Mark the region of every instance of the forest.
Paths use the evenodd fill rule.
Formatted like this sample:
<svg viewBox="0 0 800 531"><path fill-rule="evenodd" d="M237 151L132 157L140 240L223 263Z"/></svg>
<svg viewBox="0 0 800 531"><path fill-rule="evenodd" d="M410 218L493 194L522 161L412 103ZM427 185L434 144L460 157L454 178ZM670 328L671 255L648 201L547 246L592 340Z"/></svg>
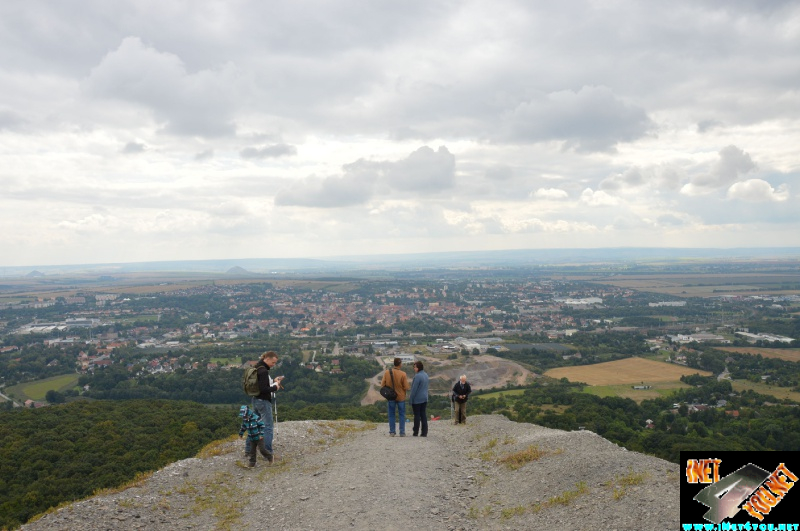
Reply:
<svg viewBox="0 0 800 531"><path fill-rule="evenodd" d="M189 402L141 400L117 401L81 401L38 409L18 408L12 411L0 411L0 505L0 528L13 528L39 513L62 502L84 498L99 489L114 487L131 480L140 474L159 469L174 461L194 456L204 446L212 441L228 437L237 431L239 424L236 407L212 408Z"/></svg>

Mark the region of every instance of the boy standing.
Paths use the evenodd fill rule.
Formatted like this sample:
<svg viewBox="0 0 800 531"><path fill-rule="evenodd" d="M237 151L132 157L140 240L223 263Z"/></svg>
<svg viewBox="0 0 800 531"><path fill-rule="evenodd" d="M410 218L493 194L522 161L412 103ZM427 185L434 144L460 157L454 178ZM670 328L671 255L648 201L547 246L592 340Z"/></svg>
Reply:
<svg viewBox="0 0 800 531"><path fill-rule="evenodd" d="M267 459L270 464L273 462L273 456L265 449L264 434L264 424L259 413L251 410L247 405L241 405L239 415L243 420L238 434L241 438L246 431L248 440L250 442L248 455L249 459L249 467L255 467L256 461L256 449Z"/></svg>

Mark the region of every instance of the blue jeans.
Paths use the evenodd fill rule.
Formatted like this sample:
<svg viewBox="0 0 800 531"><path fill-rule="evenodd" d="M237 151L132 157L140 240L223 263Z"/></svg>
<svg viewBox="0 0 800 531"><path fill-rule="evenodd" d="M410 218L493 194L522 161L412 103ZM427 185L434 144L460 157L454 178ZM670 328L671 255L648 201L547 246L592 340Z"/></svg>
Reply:
<svg viewBox="0 0 800 531"><path fill-rule="evenodd" d="M270 401L256 398L253 398L251 408L261 416L261 419L265 426L264 431L264 441L266 450L271 454L274 454L272 444L273 440L274 428L272 409L272 404ZM251 441L248 439L245 444L245 452L249 454L251 449Z"/></svg>
<svg viewBox="0 0 800 531"><path fill-rule="evenodd" d="M399 428L401 436L405 434L405 401L388 401L388 411L390 434L395 434L395 406L397 406L397 411L399 415Z"/></svg>

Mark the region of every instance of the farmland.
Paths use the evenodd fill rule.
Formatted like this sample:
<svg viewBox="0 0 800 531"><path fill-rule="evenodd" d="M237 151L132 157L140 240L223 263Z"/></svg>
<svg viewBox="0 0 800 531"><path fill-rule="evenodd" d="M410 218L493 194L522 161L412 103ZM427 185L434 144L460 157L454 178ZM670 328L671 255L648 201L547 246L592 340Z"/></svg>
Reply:
<svg viewBox="0 0 800 531"><path fill-rule="evenodd" d="M717 347L718 349L723 351L744 354L760 355L766 358L775 358L795 362L800 362L800 349L781 349L757 347Z"/></svg>
<svg viewBox="0 0 800 531"><path fill-rule="evenodd" d="M63 391L71 389L77 385L79 374L67 374L20 384L8 388L8 392L6 394L15 396L19 400L23 401L28 399L40 401L44 399L48 391Z"/></svg>
<svg viewBox="0 0 800 531"><path fill-rule="evenodd" d="M664 363L637 357L626 359L586 366L564 367L549 370L544 375L555 379L566 378L573 382L583 382L589 385L616 385L620 384L635 385L651 385L656 382L662 382L679 381L680 376L698 373L705 376L711 376L710 372L694 369L679 365Z"/></svg>
<svg viewBox="0 0 800 531"><path fill-rule="evenodd" d="M638 402L667 395L673 390L689 386L680 381L680 376L691 374L712 375L709 372L643 358L634 357L590 366L563 367L549 370L544 375L556 379L566 378L572 382L582 382L588 385L584 392L601 396L618 396L632 399ZM633 385L649 385L649 389L633 389Z"/></svg>

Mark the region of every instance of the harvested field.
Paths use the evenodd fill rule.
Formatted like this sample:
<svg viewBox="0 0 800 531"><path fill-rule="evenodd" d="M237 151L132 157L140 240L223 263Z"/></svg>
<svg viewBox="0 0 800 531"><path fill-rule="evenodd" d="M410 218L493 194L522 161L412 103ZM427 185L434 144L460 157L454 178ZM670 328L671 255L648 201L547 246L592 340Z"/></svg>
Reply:
<svg viewBox="0 0 800 531"><path fill-rule="evenodd" d="M728 294L733 295L795 294L800 293L797 288L800 281L800 275L793 273L778 274L768 273L733 273L724 275L710 274L675 274L653 275L630 275L610 277L606 279L599 277L592 279L594 282L642 291L656 292L678 297L715 297Z"/></svg>
<svg viewBox="0 0 800 531"><path fill-rule="evenodd" d="M754 355L759 354L763 357L772 358L776 358L788 361L796 362L800 362L800 349L781 349L757 347L717 347L718 350L743 354L750 354Z"/></svg>
<svg viewBox="0 0 800 531"><path fill-rule="evenodd" d="M691 368L680 365L661 362L635 357L627 359L592 365L573 367L563 367L549 370L544 375L555 379L566 378L573 382L583 382L589 385L608 385L627 384L634 385L643 383L647 385L657 382L678 382L681 375L696 374L711 376L710 372Z"/></svg>

